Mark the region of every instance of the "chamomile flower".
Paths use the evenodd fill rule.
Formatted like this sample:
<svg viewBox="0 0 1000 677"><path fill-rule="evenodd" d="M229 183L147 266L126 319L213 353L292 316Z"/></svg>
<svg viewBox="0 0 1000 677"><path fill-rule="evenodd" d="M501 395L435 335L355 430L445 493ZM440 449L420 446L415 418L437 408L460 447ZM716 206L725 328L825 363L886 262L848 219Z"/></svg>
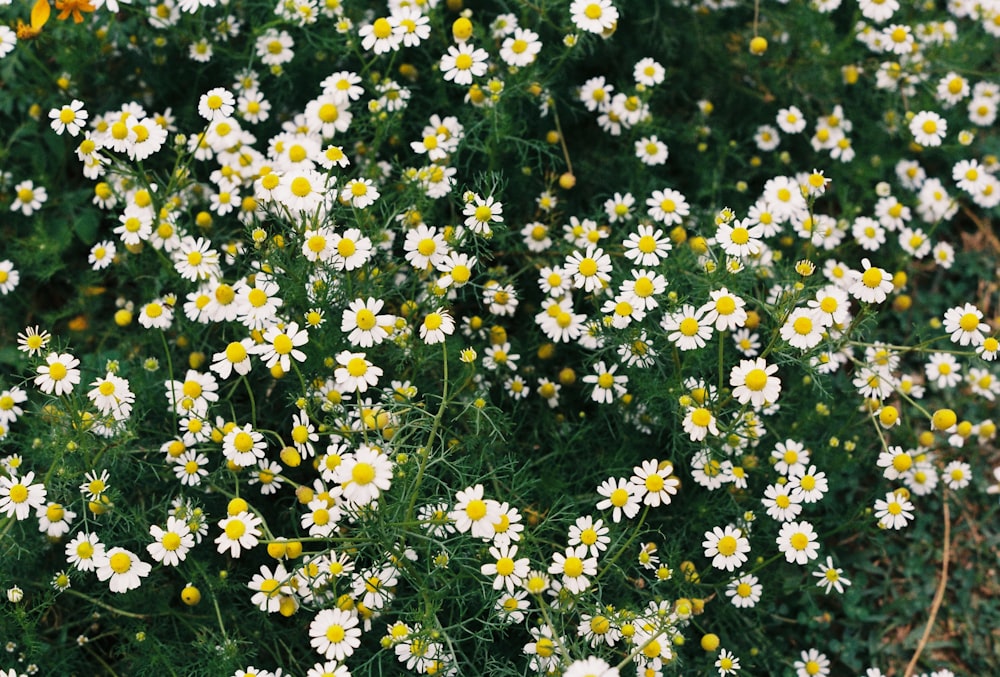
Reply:
<svg viewBox="0 0 1000 677"><path fill-rule="evenodd" d="M617 8L608 0L574 0L569 8L571 19L579 29L592 33L601 34L611 30L616 26L619 16Z"/></svg>
<svg viewBox="0 0 1000 677"><path fill-rule="evenodd" d="M985 339L984 332L989 332L989 325L982 322L983 316L982 312L972 304L966 302L964 305L950 308L945 312L943 319L944 330L950 334L951 341L962 346L972 345L977 346L983 343Z"/></svg>
<svg viewBox="0 0 1000 677"><path fill-rule="evenodd" d="M700 349L704 347L713 334L713 325L705 320L704 306L696 309L693 305L685 304L678 311L664 315L660 323L661 328L668 333L668 339L677 345L680 350L685 351Z"/></svg>
<svg viewBox="0 0 1000 677"><path fill-rule="evenodd" d="M716 331L725 331L737 329L743 326L746 322L748 315L745 309L746 303L742 298L729 291L725 286L720 289L710 292L710 299L698 310L705 314L702 321L706 324L714 324Z"/></svg>
<svg viewBox="0 0 1000 677"><path fill-rule="evenodd" d="M399 49L403 42L402 34L394 30L392 24L387 17L378 17L371 23L363 25L359 31L359 36L362 40L361 45L363 49L379 54L385 54Z"/></svg>
<svg viewBox="0 0 1000 677"><path fill-rule="evenodd" d="M148 329L157 329L164 330L169 328L173 322L174 312L172 307L160 299L156 299L145 304L140 308L140 312L138 318L139 324Z"/></svg>
<svg viewBox="0 0 1000 677"><path fill-rule="evenodd" d="M609 404L626 392L626 385L628 381L628 376L623 374L616 374L618 364L612 364L609 368L603 360L594 365L595 373L586 375L582 379L584 383L594 384L591 400L600 403Z"/></svg>
<svg viewBox="0 0 1000 677"><path fill-rule="evenodd" d="M468 201L464 207L463 214L466 218L464 222L465 226L475 233L480 235L489 236L492 232L491 224L503 222L503 205L491 196L484 198L474 195L472 200Z"/></svg>
<svg viewBox="0 0 1000 677"><path fill-rule="evenodd" d="M507 65L515 68L527 66L534 63L542 47L538 34L533 31L522 28L516 28L511 36L504 38L500 50L500 57Z"/></svg>
<svg viewBox="0 0 1000 677"><path fill-rule="evenodd" d="M730 582L727 587L725 592L726 596L730 598L730 602L737 608L752 608L759 602L763 591L763 586L759 583L759 579L754 574L745 574Z"/></svg>
<svg viewBox="0 0 1000 677"><path fill-rule="evenodd" d="M805 520L800 522L786 522L782 526L776 541L779 550L785 557L786 561L790 563L805 564L818 556L819 544L817 540L817 535L811 524Z"/></svg>
<svg viewBox="0 0 1000 677"><path fill-rule="evenodd" d="M482 483L457 492L455 506L447 515L454 523L456 530L461 533L471 532L471 536L487 539L492 538L495 533L495 526L500 520L500 505L494 501L484 500L484 489Z"/></svg>
<svg viewBox="0 0 1000 677"><path fill-rule="evenodd" d="M925 373L929 382L941 390L956 387L961 381L961 367L952 353L932 353L925 365Z"/></svg>
<svg viewBox="0 0 1000 677"><path fill-rule="evenodd" d="M105 553L105 546L100 540L99 536L95 533L79 532L65 547L66 560L78 570L83 571L94 571L99 561L103 560Z"/></svg>
<svg viewBox="0 0 1000 677"><path fill-rule="evenodd" d="M108 371L105 377L96 379L91 385L91 389L88 393L88 397L102 414L106 416L111 416L116 420L124 420L129 418L136 395L131 391L127 380Z"/></svg>
<svg viewBox="0 0 1000 677"><path fill-rule="evenodd" d="M297 322L291 322L284 326L274 325L268 328L263 335L263 342L255 347L254 351L264 363L266 368L270 369L276 365L280 367L282 371L287 372L291 370L291 359L303 363L306 359L306 354L297 349L309 342L308 333L304 328L300 330Z"/></svg>
<svg viewBox="0 0 1000 677"><path fill-rule="evenodd" d="M590 586L590 577L597 575L597 558L588 556L588 548L584 545L578 546L568 546L563 553L557 552L553 553L552 562L547 570L549 574L562 576L561 580L564 587L574 594L579 594Z"/></svg>
<svg viewBox="0 0 1000 677"><path fill-rule="evenodd" d="M334 481L340 483L343 488L342 499L356 506L366 505L378 499L381 493L390 489L394 468L392 461L377 448L362 444L357 451L345 457L334 472Z"/></svg>
<svg viewBox="0 0 1000 677"><path fill-rule="evenodd" d="M442 72L445 80L460 85L471 86L474 77L481 77L487 72L489 55L483 48L477 48L469 42L465 42L458 45L450 45L446 54L441 57L439 68Z"/></svg>
<svg viewBox="0 0 1000 677"><path fill-rule="evenodd" d="M33 471L26 473L23 477L13 476L0 477L0 514L5 514L8 518L12 517L18 520L25 520L34 512L43 509L48 491L42 482L34 483L35 475Z"/></svg>
<svg viewBox="0 0 1000 677"><path fill-rule="evenodd" d="M727 525L724 529L720 527L714 527L712 531L705 532L702 545L706 557L712 558L713 567L731 572L739 568L747 561L750 550L750 543L741 530L732 525Z"/></svg>
<svg viewBox="0 0 1000 677"><path fill-rule="evenodd" d="M391 327L395 321L395 316L387 314L379 314L385 304L382 300L369 297L365 299L358 298L350 302L347 308L342 312L341 331L349 332L348 340L352 345L364 348L369 348L380 343L389 336L387 327Z"/></svg>
<svg viewBox="0 0 1000 677"><path fill-rule="evenodd" d="M483 576L493 577L492 586L494 590L506 589L509 595L513 595L529 572L530 566L528 557L516 558L518 547L515 543L502 546L493 546L488 549L493 561L481 565L480 569Z"/></svg>
<svg viewBox="0 0 1000 677"><path fill-rule="evenodd" d="M256 464L265 457L267 444L262 433L255 431L250 423L240 427L235 427L223 436L223 453L228 460L238 467L249 467Z"/></svg>
<svg viewBox="0 0 1000 677"><path fill-rule="evenodd" d="M653 136L641 138L635 142L635 154L645 165L652 166L664 164L667 159L669 154L667 145L654 135Z"/></svg>
<svg viewBox="0 0 1000 677"><path fill-rule="evenodd" d="M372 179L363 178L350 180L340 193L340 200L348 204L357 209L364 209L372 204L381 196Z"/></svg>
<svg viewBox="0 0 1000 677"><path fill-rule="evenodd" d="M18 341L18 350L26 353L32 357L40 353L43 349L47 347L51 339L51 335L47 330L42 330L37 326L30 326L25 328L23 332L19 332L17 337ZM0 265L0 271L4 266Z"/></svg>
<svg viewBox="0 0 1000 677"><path fill-rule="evenodd" d="M338 526L341 515L341 510L337 505L331 506L329 501L318 497L310 501L307 505L308 511L303 514L300 521L301 527L307 531L312 538L325 538L330 536Z"/></svg>
<svg viewBox="0 0 1000 677"><path fill-rule="evenodd" d="M662 259L666 258L672 248L672 244L669 238L665 236L662 230L647 224L639 224L638 232L630 233L624 241L625 253L626 258L641 266L658 266Z"/></svg>
<svg viewBox="0 0 1000 677"><path fill-rule="evenodd" d="M827 594L835 588L839 594L844 592L844 586L851 586L851 581L842 575L844 570L833 566L832 557L827 556L825 563L820 565L817 570L813 572L813 576L819 579L816 584L819 587L824 588L824 593Z"/></svg>
<svg viewBox="0 0 1000 677"><path fill-rule="evenodd" d="M794 494L788 484L776 484L769 485L765 488L764 495L761 501L765 508L769 517L779 522L788 522L796 519L802 510L803 494L799 492Z"/></svg>
<svg viewBox="0 0 1000 677"><path fill-rule="evenodd" d="M863 271L850 271L851 284L848 290L850 294L859 300L869 303L881 303L886 300L888 293L893 290L892 277L889 273L881 268L872 266L869 260L866 258L862 260Z"/></svg>
<svg viewBox="0 0 1000 677"><path fill-rule="evenodd" d="M69 394L80 381L81 374L78 368L80 361L75 357L67 353L59 353L51 352L46 356L45 363L37 368L37 374L34 379L34 384L44 393L60 396Z"/></svg>
<svg viewBox="0 0 1000 677"><path fill-rule="evenodd" d="M725 221L719 225L716 234L716 240L728 256L744 259L758 255L761 251L764 227L760 225L752 225L746 220L737 220L731 223Z"/></svg>
<svg viewBox="0 0 1000 677"><path fill-rule="evenodd" d="M48 114L51 121L50 126L56 133L60 135L67 131L71 136L77 136L90 115L84 108L84 102L74 99L71 103L58 108L51 109Z"/></svg>
<svg viewBox="0 0 1000 677"><path fill-rule="evenodd" d="M230 557L239 558L244 550L253 549L259 542L259 538L262 533L259 528L262 522L260 518L247 511L243 511L220 520L218 526L222 531L214 541L217 545L217 551L221 554L228 553Z"/></svg>
<svg viewBox="0 0 1000 677"><path fill-rule="evenodd" d="M794 495L799 496L804 503L812 503L820 501L828 490L828 485L826 474L817 470L816 466L810 465L800 473L790 473L787 488Z"/></svg>
<svg viewBox="0 0 1000 677"><path fill-rule="evenodd" d="M338 270L354 271L360 268L373 256L373 244L370 238L363 235L358 228L349 228L341 234L333 233L330 239L331 256L330 260Z"/></svg>
<svg viewBox="0 0 1000 677"><path fill-rule="evenodd" d="M430 345L444 342L448 336L454 333L455 325L454 321L449 312L443 308L438 308L425 316L419 330L420 337L426 343Z"/></svg>
<svg viewBox="0 0 1000 677"><path fill-rule="evenodd" d="M202 479L208 475L208 471L205 466L208 464L209 460L207 456L195 450L191 449L183 452L173 461L175 475L181 482L184 486L197 486L201 484Z"/></svg>
<svg viewBox="0 0 1000 677"><path fill-rule="evenodd" d="M796 134L801 132L806 128L807 121L800 109L793 105L779 110L776 118L776 122L783 132L790 134Z"/></svg>
<svg viewBox="0 0 1000 677"><path fill-rule="evenodd" d="M940 146L947 131L947 123L945 119L933 111L921 111L912 118L909 124L910 131L914 138L915 142L921 146L928 147Z"/></svg>
<svg viewBox="0 0 1000 677"><path fill-rule="evenodd" d="M574 288L583 289L587 293L601 290L610 280L610 272L612 268L611 257L598 247L588 246L585 252L575 251L566 258L564 267L568 274L572 275Z"/></svg>
<svg viewBox="0 0 1000 677"><path fill-rule="evenodd" d="M337 608L332 609L322 609L311 622L309 628L310 644L316 651L327 659L341 661L352 655L360 645L361 630L357 613Z"/></svg>
<svg viewBox="0 0 1000 677"><path fill-rule="evenodd" d="M666 188L662 190L654 190L651 195L646 201L649 216L654 220L665 225L679 225L691 210L685 197L679 192L672 189Z"/></svg>
<svg viewBox="0 0 1000 677"><path fill-rule="evenodd" d="M28 393L15 385L11 389L0 391L0 425L8 425L14 423L24 412L22 408L18 405L27 401L28 397Z"/></svg>
<svg viewBox="0 0 1000 677"><path fill-rule="evenodd" d="M45 187L41 186L35 186L33 180L25 180L15 185L13 189L15 198L10 207L10 211L19 211L25 216L30 216L42 207L43 203L47 201L48 197Z"/></svg>
<svg viewBox="0 0 1000 677"><path fill-rule="evenodd" d="M147 551L154 560L166 566L176 566L185 559L189 550L195 545L195 541L186 522L171 515L167 521L165 528L155 525L150 525L149 532L155 541L147 546Z"/></svg>
<svg viewBox="0 0 1000 677"><path fill-rule="evenodd" d="M293 595L293 589L290 583L291 577L282 564L277 563L273 571L267 565L261 565L259 572L254 575L246 586L255 593L251 598L251 602L261 610L270 613L274 613L280 611L283 596Z"/></svg>
<svg viewBox="0 0 1000 677"><path fill-rule="evenodd" d="M716 422L716 419L710 410L704 407L689 407L683 419L682 424L683 430L688 434L690 439L696 442L704 440L707 435L717 436L719 432Z"/></svg>
<svg viewBox="0 0 1000 677"><path fill-rule="evenodd" d="M641 504L641 499L635 487L627 478L608 478L597 489L598 494L605 497L595 505L598 510L612 509L612 521L616 523L620 522L623 516L628 519L633 518L639 511Z"/></svg>
<svg viewBox="0 0 1000 677"><path fill-rule="evenodd" d="M247 337L237 341L230 341L225 350L214 354L210 370L223 379L229 378L233 372L239 375L246 375L252 370L252 364L250 358L250 354L255 351L256 345L252 338Z"/></svg>
<svg viewBox="0 0 1000 677"><path fill-rule="evenodd" d="M964 461L955 460L948 463L943 470L943 476L945 484L952 490L960 490L965 488L970 484L972 476L971 467Z"/></svg>
<svg viewBox="0 0 1000 677"><path fill-rule="evenodd" d="M633 474L629 480L636 496L643 504L653 507L670 504L672 496L676 494L680 485L680 480L672 476L674 466L668 461L660 462L656 459L648 459L640 465L633 468Z"/></svg>
<svg viewBox="0 0 1000 677"><path fill-rule="evenodd" d="M200 116L209 121L231 117L235 109L235 96L228 90L222 87L218 87L210 90L201 96L198 107L198 112Z"/></svg>
<svg viewBox="0 0 1000 677"><path fill-rule="evenodd" d="M339 366L335 369L334 376L339 388L346 392L365 392L368 388L377 385L379 377L383 374L383 370L366 359L366 354L362 352L356 353L346 350L339 353L336 357L336 362Z"/></svg>
<svg viewBox="0 0 1000 677"><path fill-rule="evenodd" d="M780 329L780 337L794 347L798 348L803 351L809 350L819 344L823 339L824 332L833 320L829 315L818 312L811 308L796 308L788 316L785 322Z"/></svg>
<svg viewBox="0 0 1000 677"><path fill-rule="evenodd" d="M104 555L96 564L95 570L99 581L108 581L110 590L116 593L122 593L140 587L142 578L148 576L152 568L150 564L142 561L131 551L119 547L115 547L106 551Z"/></svg>

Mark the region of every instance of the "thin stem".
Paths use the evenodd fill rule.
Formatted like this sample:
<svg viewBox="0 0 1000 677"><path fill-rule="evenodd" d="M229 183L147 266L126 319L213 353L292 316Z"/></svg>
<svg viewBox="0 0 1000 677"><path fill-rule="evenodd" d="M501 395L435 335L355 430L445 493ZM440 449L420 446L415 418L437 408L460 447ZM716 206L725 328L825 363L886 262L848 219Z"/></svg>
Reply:
<svg viewBox="0 0 1000 677"><path fill-rule="evenodd" d="M442 342L443 368L443 380L441 402L432 424L427 443L419 450L420 464L412 489L411 495L404 518L404 522L411 522L420 484L427 466L431 448L441 424L448 401L448 365L447 342Z"/></svg>
<svg viewBox="0 0 1000 677"><path fill-rule="evenodd" d="M596 584L602 577L617 561L626 551L638 535L650 510L650 505L647 504L632 534L622 547L615 555L602 569L594 578L593 583Z"/></svg>
<svg viewBox="0 0 1000 677"><path fill-rule="evenodd" d="M904 677L912 677L919 658L927 643L936 620L937 614L943 601L944 593L947 585L950 551L950 513L947 490L942 497L944 527L941 575L932 603L928 620L921 638L914 653L905 670Z"/></svg>
<svg viewBox="0 0 1000 677"><path fill-rule="evenodd" d="M140 614L119 609L71 588L67 588L64 593L78 597L98 606L117 615L143 620L150 618L150 614ZM156 614L160 616L165 614Z"/></svg>

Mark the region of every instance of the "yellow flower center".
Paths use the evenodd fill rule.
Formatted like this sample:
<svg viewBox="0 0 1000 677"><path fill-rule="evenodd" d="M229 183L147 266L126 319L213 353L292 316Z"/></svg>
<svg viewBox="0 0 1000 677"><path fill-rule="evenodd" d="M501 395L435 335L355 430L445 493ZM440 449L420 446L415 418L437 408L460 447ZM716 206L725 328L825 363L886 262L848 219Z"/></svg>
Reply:
<svg viewBox="0 0 1000 677"><path fill-rule="evenodd" d="M109 566L116 574L123 574L128 572L132 566L132 560L130 556L123 552L119 552L109 557Z"/></svg>
<svg viewBox="0 0 1000 677"><path fill-rule="evenodd" d="M707 409L699 407L692 412L691 421L697 426L702 427L706 427L710 424L712 417L711 413Z"/></svg>
<svg viewBox="0 0 1000 677"><path fill-rule="evenodd" d="M749 241L750 237L748 229L741 227L736 227L732 229L731 238L732 242L738 245L744 245Z"/></svg>
<svg viewBox="0 0 1000 677"><path fill-rule="evenodd" d="M241 453L246 453L252 450L254 445L253 437L247 432L242 431L234 435L233 444L237 451Z"/></svg>
<svg viewBox="0 0 1000 677"><path fill-rule="evenodd" d="M727 557L732 555L737 551L738 543L736 538L730 535L727 535L720 539L717 545L717 549L719 553Z"/></svg>
<svg viewBox="0 0 1000 677"><path fill-rule="evenodd" d="M59 362L55 362L49 366L49 374L53 381L60 381L66 377L68 372L66 366Z"/></svg>
<svg viewBox="0 0 1000 677"><path fill-rule="evenodd" d="M679 329L682 334L689 337L697 334L699 329L699 324L697 320L690 317L686 317L680 322Z"/></svg>
<svg viewBox="0 0 1000 677"><path fill-rule="evenodd" d="M181 546L181 537L177 534L173 532L168 532L161 538L161 543L165 550L170 551L175 551Z"/></svg>
<svg viewBox="0 0 1000 677"><path fill-rule="evenodd" d="M809 545L809 538L803 532L797 532L790 537L790 545L796 550L802 551Z"/></svg>
<svg viewBox="0 0 1000 677"><path fill-rule="evenodd" d="M238 342L231 342L227 347L225 352L227 360L233 363L238 363L243 361L247 356L247 352L244 346Z"/></svg>
<svg viewBox="0 0 1000 677"><path fill-rule="evenodd" d="M240 519L232 519L227 524L224 531L227 537L231 540L236 540L243 536L246 531L246 526Z"/></svg>
<svg viewBox="0 0 1000 677"><path fill-rule="evenodd" d="M285 333L278 334L273 340L272 343L277 354L284 355L289 354L293 349L293 341Z"/></svg>
<svg viewBox="0 0 1000 677"><path fill-rule="evenodd" d="M368 365L365 359L358 357L354 357L349 360L346 368L350 376L357 378L362 376L368 371Z"/></svg>
<svg viewBox="0 0 1000 677"><path fill-rule="evenodd" d="M375 468L370 464L366 462L357 462L352 470L352 480L359 485L366 485L370 483L375 479L376 473Z"/></svg>
<svg viewBox="0 0 1000 677"><path fill-rule="evenodd" d="M579 577L583 572L584 568L582 560L574 556L567 557L564 563L563 570L564 574L573 578Z"/></svg>
<svg viewBox="0 0 1000 677"><path fill-rule="evenodd" d="M966 313L959 319L959 325L964 331L969 332L976 330L979 325L979 316L973 313Z"/></svg>
<svg viewBox="0 0 1000 677"><path fill-rule="evenodd" d="M747 388L753 391L762 391L766 386L768 378L767 373L762 369L756 368L751 370L746 374L744 382Z"/></svg>
<svg viewBox="0 0 1000 677"><path fill-rule="evenodd" d="M26 501L29 494L27 487L20 483L13 485L10 489L9 494L11 501L18 504Z"/></svg>
<svg viewBox="0 0 1000 677"><path fill-rule="evenodd" d="M873 289L879 288L883 280L883 277L881 269L871 267L864 272L861 279L862 283L867 287Z"/></svg>
<svg viewBox="0 0 1000 677"><path fill-rule="evenodd" d="M612 491L609 498L613 506L620 508L626 505L629 498L629 494L627 490L622 488L619 488Z"/></svg>
<svg viewBox="0 0 1000 677"><path fill-rule="evenodd" d="M308 179L300 176L293 179L290 185L290 189L293 194L298 197L304 197L308 195L312 192L312 188Z"/></svg>
<svg viewBox="0 0 1000 677"><path fill-rule="evenodd" d="M392 33L392 27L388 20L384 18L378 18L373 24L373 34L379 39L387 39Z"/></svg>
<svg viewBox="0 0 1000 677"><path fill-rule="evenodd" d="M472 499L466 506L465 511L468 517L474 521L477 521L483 518L487 512L487 507L485 502L480 499Z"/></svg>
<svg viewBox="0 0 1000 677"><path fill-rule="evenodd" d="M377 320L373 312L365 308L364 308L356 313L356 323L359 328L366 331L370 330L376 326Z"/></svg>
<svg viewBox="0 0 1000 677"><path fill-rule="evenodd" d="M813 328L813 321L808 317L803 316L796 319L793 324L793 328L796 333L804 336L809 334Z"/></svg>

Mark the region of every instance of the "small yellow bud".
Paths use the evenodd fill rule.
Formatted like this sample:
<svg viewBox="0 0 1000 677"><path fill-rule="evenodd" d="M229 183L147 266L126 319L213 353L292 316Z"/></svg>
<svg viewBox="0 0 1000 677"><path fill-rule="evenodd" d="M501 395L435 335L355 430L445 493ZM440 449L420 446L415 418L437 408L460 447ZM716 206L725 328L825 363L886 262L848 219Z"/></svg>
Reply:
<svg viewBox="0 0 1000 677"><path fill-rule="evenodd" d="M132 323L133 317L133 313L126 309L120 309L114 313L114 322L120 327L125 327Z"/></svg>
<svg viewBox="0 0 1000 677"><path fill-rule="evenodd" d="M468 18L463 16L455 20L452 25L452 33L455 40L459 42L464 42L472 36L473 30L473 24ZM449 1L449 7L453 4Z"/></svg>
<svg viewBox="0 0 1000 677"><path fill-rule="evenodd" d="M234 516L248 510L249 506L246 500L237 497L230 500L227 506L227 511L230 516Z"/></svg>
<svg viewBox="0 0 1000 677"><path fill-rule="evenodd" d="M952 409L943 408L934 412L932 418L932 429L946 431L956 424L957 420L957 415Z"/></svg>
<svg viewBox="0 0 1000 677"><path fill-rule="evenodd" d="M750 53L756 56L762 56L767 50L768 46L768 42L763 36L755 36L750 42L749 49Z"/></svg>
<svg viewBox="0 0 1000 677"><path fill-rule="evenodd" d="M183 603L189 606L196 606L201 600L201 593L199 589L191 584L189 584L183 588L180 595Z"/></svg>
<svg viewBox="0 0 1000 677"><path fill-rule="evenodd" d="M712 652L716 650L720 643L720 638L715 633L709 633L702 636L700 643L702 649L707 652Z"/></svg>

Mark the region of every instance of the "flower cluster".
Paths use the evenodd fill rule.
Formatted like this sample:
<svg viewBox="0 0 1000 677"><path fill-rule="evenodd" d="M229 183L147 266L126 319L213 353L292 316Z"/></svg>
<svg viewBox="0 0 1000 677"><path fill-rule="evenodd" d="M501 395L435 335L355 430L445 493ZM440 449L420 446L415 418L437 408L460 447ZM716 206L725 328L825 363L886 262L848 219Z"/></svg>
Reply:
<svg viewBox="0 0 1000 677"><path fill-rule="evenodd" d="M896 584L897 552L926 560L925 542L949 554L949 506L960 501L971 520L996 450L992 407L1000 391L991 218L1000 202L995 130L1000 84L989 76L1000 13L990 6L820 2L755 8L752 22L730 2L626 3L595 0L463 9L461 1L99 2L36 0L29 14L1 6L0 67L15 86L1 124L10 126L0 192L13 245L0 262L0 316L11 350L0 350L0 573L15 611L0 627L19 663L59 675L112 663L123 672L234 675L466 674L487 665L498 674L768 674L827 675L900 660L832 643L830 630L881 637L888 631L858 612L871 592ZM702 38L705 27L732 35L722 46Z"/></svg>

